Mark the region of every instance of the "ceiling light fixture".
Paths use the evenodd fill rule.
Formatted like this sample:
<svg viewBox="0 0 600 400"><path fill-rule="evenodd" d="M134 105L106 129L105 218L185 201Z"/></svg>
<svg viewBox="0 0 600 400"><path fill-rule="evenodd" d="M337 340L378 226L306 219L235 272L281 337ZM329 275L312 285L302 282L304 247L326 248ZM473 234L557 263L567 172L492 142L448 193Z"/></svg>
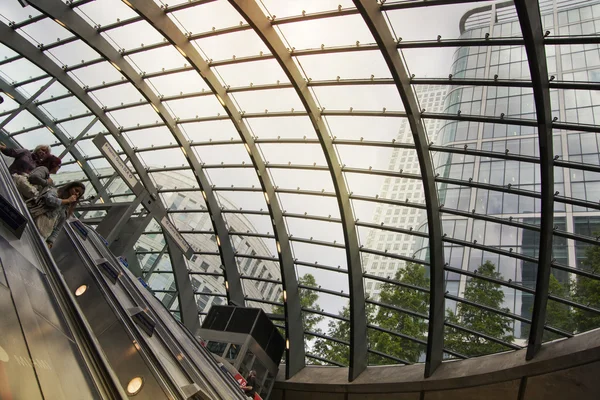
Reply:
<svg viewBox="0 0 600 400"><path fill-rule="evenodd" d="M144 382L142 377L136 377L132 379L128 383L127 387L127 391L129 395L134 395L138 394L141 390L143 386Z"/></svg>
<svg viewBox="0 0 600 400"><path fill-rule="evenodd" d="M54 130L48 126L46 126L47 129L53 134L54 134Z"/></svg>
<svg viewBox="0 0 600 400"><path fill-rule="evenodd" d="M79 297L80 296L84 294L87 291L88 287L88 286L84 284L84 285L79 286L75 291L75 296Z"/></svg>
<svg viewBox="0 0 600 400"><path fill-rule="evenodd" d="M133 5L128 1L126 0L122 0L124 4L125 3L128 6L133 9L135 9Z"/></svg>
<svg viewBox="0 0 600 400"><path fill-rule="evenodd" d="M7 96L13 100L15 99L14 96L9 93L5 92L4 92Z"/></svg>
<svg viewBox="0 0 600 400"><path fill-rule="evenodd" d="M221 97L220 95L216 94L215 94L218 100L221 104L223 106L225 106L225 102L224 101Z"/></svg>
<svg viewBox="0 0 600 400"><path fill-rule="evenodd" d="M152 108L159 114L160 114L160 112L158 108L155 104L151 103Z"/></svg>
<svg viewBox="0 0 600 400"><path fill-rule="evenodd" d="M65 24L59 20L57 19L55 19L56 22L64 28L66 29L67 28Z"/></svg>

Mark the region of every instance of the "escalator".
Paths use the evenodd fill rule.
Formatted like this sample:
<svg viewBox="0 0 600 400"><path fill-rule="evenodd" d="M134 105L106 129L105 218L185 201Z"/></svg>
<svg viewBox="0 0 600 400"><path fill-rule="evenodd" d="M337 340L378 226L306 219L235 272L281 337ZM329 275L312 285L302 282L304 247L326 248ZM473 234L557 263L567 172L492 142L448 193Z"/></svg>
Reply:
<svg viewBox="0 0 600 400"><path fill-rule="evenodd" d="M184 326L174 319L168 311L108 249L102 237L76 219L69 221L52 248L52 257L32 224L4 163L0 162L0 193L28 222L21 236L9 227L0 226L0 399L115 399L132 397L144 399L247 399L234 379L219 366L213 357Z"/></svg>

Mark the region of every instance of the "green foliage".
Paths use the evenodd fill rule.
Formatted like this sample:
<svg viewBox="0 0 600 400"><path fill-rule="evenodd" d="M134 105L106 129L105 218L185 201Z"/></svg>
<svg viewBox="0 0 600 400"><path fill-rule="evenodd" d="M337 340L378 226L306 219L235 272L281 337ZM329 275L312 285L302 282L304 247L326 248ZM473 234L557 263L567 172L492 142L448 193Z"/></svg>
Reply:
<svg viewBox="0 0 600 400"><path fill-rule="evenodd" d="M299 292L301 307L319 311L323 311L317 303L319 296L317 292L312 290L299 288ZM317 314L306 312L302 312L302 319L304 330L307 331L319 332L318 323L323 320L323 316ZM312 274L305 274L299 278L299 285L310 287L315 287L317 286L315 278ZM281 306L273 306L273 314L284 314L284 308ZM279 300L283 303L283 295Z"/></svg>
<svg viewBox="0 0 600 400"><path fill-rule="evenodd" d="M569 332L574 330L573 322L573 316L569 306L549 299L547 307L546 324L555 328L561 329ZM557 280L555 276L551 274L549 284L549 293L562 298L569 298L570 288L567 282L564 286ZM544 333L544 341L556 340L564 336L545 330Z"/></svg>
<svg viewBox="0 0 600 400"><path fill-rule="evenodd" d="M511 318L496 313L490 312L480 307L461 302L457 304L456 312L448 310L447 321L510 343L514 340L512 333ZM474 334L455 329L448 329L445 338L445 347L468 356L478 356L507 350L507 347L495 342L490 341ZM507 308L500 308L505 297L500 284L481 279L472 278L468 281L464 293L464 298L474 303L509 312ZM478 268L478 275L498 279L502 279L500 274L493 263L488 261Z"/></svg>
<svg viewBox="0 0 600 400"><path fill-rule="evenodd" d="M411 337L425 340L428 327L426 320L402 312L367 304L366 309L367 322L390 331L401 333ZM368 329L369 344L371 349L402 359L414 362L418 361L423 351L423 346L415 342L372 329ZM380 293L380 302L403 309L426 315L428 311L428 294L420 291L403 287L393 284L384 284ZM314 346L313 352L321 357L348 365L349 350L346 344L323 339L317 339ZM396 272L395 280L425 288L429 288L429 279L423 266L414 264L410 264ZM339 315L345 320L336 320L329 323L327 334L332 337L348 343L350 338L349 307L345 306ZM390 364L394 362L388 358L371 354L369 356L371 364Z"/></svg>
<svg viewBox="0 0 600 400"><path fill-rule="evenodd" d="M573 291L573 299L578 303L596 308L600 308L600 281L581 276L576 279L575 287ZM573 317L577 331L581 332L600 327L600 315L596 313L591 313L587 311L576 308L573 311ZM600 275L600 246L593 245L586 248L586 271ZM594 235L599 236L598 231Z"/></svg>

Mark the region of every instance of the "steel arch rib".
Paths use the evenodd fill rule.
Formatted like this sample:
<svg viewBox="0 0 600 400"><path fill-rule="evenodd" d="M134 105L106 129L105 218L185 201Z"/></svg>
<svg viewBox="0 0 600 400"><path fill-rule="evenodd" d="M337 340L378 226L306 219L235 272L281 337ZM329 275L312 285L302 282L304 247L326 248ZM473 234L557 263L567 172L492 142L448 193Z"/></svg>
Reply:
<svg viewBox="0 0 600 400"><path fill-rule="evenodd" d="M26 105L25 109L30 112L33 116L45 126L50 128L55 137L67 148L71 144L70 140L60 127L34 103ZM71 152L73 156L79 163L83 171L98 194L105 202L109 202L110 199L105 189L85 158L76 148L72 148ZM27 103L27 99L19 92L6 82L4 79L0 78L0 90L11 95L18 103L22 105ZM13 138L17 143L17 140Z"/></svg>
<svg viewBox="0 0 600 400"><path fill-rule="evenodd" d="M430 260L430 294L428 339L426 351L425 377L430 377L441 363L443 356L444 318L445 318L444 257L440 211L433 165L429 151L425 129L420 113L415 95L410 84L410 77L397 48L395 40L389 28L379 5L376 1L360 0L353 0L378 45L392 75L405 108L415 145L421 171L425 198L429 234Z"/></svg>
<svg viewBox="0 0 600 400"><path fill-rule="evenodd" d="M0 42L23 56L38 67L43 70L51 76L56 77L59 82L85 105L92 113L98 117L101 122L111 134L129 158L135 170L138 174L144 186L148 191L152 197L156 198L158 194L157 190L142 164L137 156L114 124L95 101L62 69L32 44L5 24L0 22ZM166 210L160 201L156 201L146 205L154 217L158 222L166 214ZM192 330L198 323L197 319L188 323L184 321L185 325ZM64 4L59 2L58 6L64 6Z"/></svg>
<svg viewBox="0 0 600 400"><path fill-rule="evenodd" d="M198 183L205 196L207 208L211 214L211 219L220 244L219 248L229 288L227 292L229 301L240 306L244 304L244 298L232 244L229 234L218 203L209 181L203 170L200 162L191 148L188 141L158 97L142 77L120 53L90 25L72 9L58 0L50 1L33 0L29 3L45 14L60 21L73 33L95 50L102 56L118 67L120 71L136 88L156 110L183 150L187 159L195 174Z"/></svg>
<svg viewBox="0 0 600 400"><path fill-rule="evenodd" d="M275 238L279 244L279 258L281 270L283 290L285 290L287 301L284 302L286 334L290 344L286 352L286 379L290 378L305 366L304 336L298 285L290 243L281 207L265 163L250 131L242 120L242 115L229 95L207 63L185 35L172 21L160 7L153 2L141 0L129 0L137 12L174 45L178 47L185 57L202 77L215 95L217 95L244 143L249 153L266 196L270 215L274 228Z"/></svg>
<svg viewBox="0 0 600 400"><path fill-rule="evenodd" d="M300 71L282 40L256 2L252 0L228 0L252 27L269 49L284 71L295 89L307 112L318 137L330 170L340 211L346 247L346 253L348 268L350 299L350 331L349 380L353 381L366 369L368 361L367 342L367 324L361 260L355 222L348 191L342 170L341 164L336 153L331 136L321 116L320 111Z"/></svg>
<svg viewBox="0 0 600 400"><path fill-rule="evenodd" d="M552 118L549 78L544 42L543 28L538 1L516 0L515 4L521 28L532 80L538 127L540 162L541 194L540 239L538 265L533 310L526 357L527 361L532 359L541 347L545 325L552 260L554 197Z"/></svg>

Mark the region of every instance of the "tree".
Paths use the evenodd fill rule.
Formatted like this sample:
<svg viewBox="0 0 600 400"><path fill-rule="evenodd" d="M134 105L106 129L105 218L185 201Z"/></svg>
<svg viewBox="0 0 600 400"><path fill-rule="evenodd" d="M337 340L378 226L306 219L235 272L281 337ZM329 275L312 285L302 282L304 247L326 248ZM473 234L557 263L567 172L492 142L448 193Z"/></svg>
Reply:
<svg viewBox="0 0 600 400"><path fill-rule="evenodd" d="M382 328L388 331L400 333L418 339L425 339L428 327L427 320L404 312L371 304L366 304L366 314L368 323ZM373 329L368 329L368 337L370 349L401 359L417 363L425 347L414 341ZM428 310L428 293L394 284L382 284L379 302L398 308L426 315ZM314 344L314 352L321 357L333 361L347 365L349 361L349 350L347 344L319 338ZM423 265L409 264L404 268L398 270L395 276L395 280L411 285L425 288L429 288L429 279ZM350 337L349 307L345 306L340 314L341 320L333 320L329 322L327 334L331 337L347 343ZM370 353L370 364L389 364L393 362L388 358Z"/></svg>
<svg viewBox="0 0 600 400"><path fill-rule="evenodd" d="M574 301L580 304L593 307L597 309L600 308L600 281L595 279L589 278L582 276L577 276L573 296ZM573 314L576 330L581 332L600 327L600 315L598 314L583 310L579 308L574 308ZM600 275L600 246L593 245L586 248L585 253L586 257L585 262L586 270L596 275ZM595 232L594 236L600 236L600 232Z"/></svg>
<svg viewBox="0 0 600 400"><path fill-rule="evenodd" d="M488 311L478 306L461 302L457 304L456 312L447 309L448 314L447 321L510 343L514 340L512 333L511 318L500 314ZM462 330L449 328L445 336L445 347L467 356L478 356L508 350L505 346ZM509 308L500 308L505 297L500 284L481 279L473 278L467 282L464 294L465 300L492 308L508 312ZM500 279L501 276L492 262L487 261L476 270L478 275L491 278Z"/></svg>
<svg viewBox="0 0 600 400"><path fill-rule="evenodd" d="M563 330L568 332L572 332L574 328L573 321L573 317L571 309L568 305L549 299L548 299L546 315L546 325ZM570 291L569 283L561 284L555 276L551 273L549 284L549 293L558 297L565 298L569 298L571 290ZM544 333L543 341L549 341L559 339L565 336L545 330Z"/></svg>
<svg viewBox="0 0 600 400"><path fill-rule="evenodd" d="M379 307L372 319L372 324L393 332L397 332L413 338L425 340L428 329L428 321L423 318L403 312L383 307ZM411 362L418 362L420 357L424 350L424 345L406 338L401 338L382 331L371 330L369 334L369 341L371 349ZM380 293L380 302L389 305L424 315L428 315L429 303L429 296L427 292L392 284L385 283ZM423 265L408 263L405 268L399 270L395 276L395 280L410 285L423 288L429 288L429 278ZM389 364L391 360L380 357L372 357L373 364Z"/></svg>
<svg viewBox="0 0 600 400"><path fill-rule="evenodd" d="M323 311L317 303L319 296L317 292L309 289L299 288L299 294L301 307L319 311ZM304 330L307 331L320 332L320 329L316 326L323 320L323 316L313 313L302 311L302 319ZM305 274L299 278L299 285L310 287L317 287L315 277L311 274ZM283 306L273 306L273 314L284 314L284 310ZM283 302L283 294L279 301Z"/></svg>

